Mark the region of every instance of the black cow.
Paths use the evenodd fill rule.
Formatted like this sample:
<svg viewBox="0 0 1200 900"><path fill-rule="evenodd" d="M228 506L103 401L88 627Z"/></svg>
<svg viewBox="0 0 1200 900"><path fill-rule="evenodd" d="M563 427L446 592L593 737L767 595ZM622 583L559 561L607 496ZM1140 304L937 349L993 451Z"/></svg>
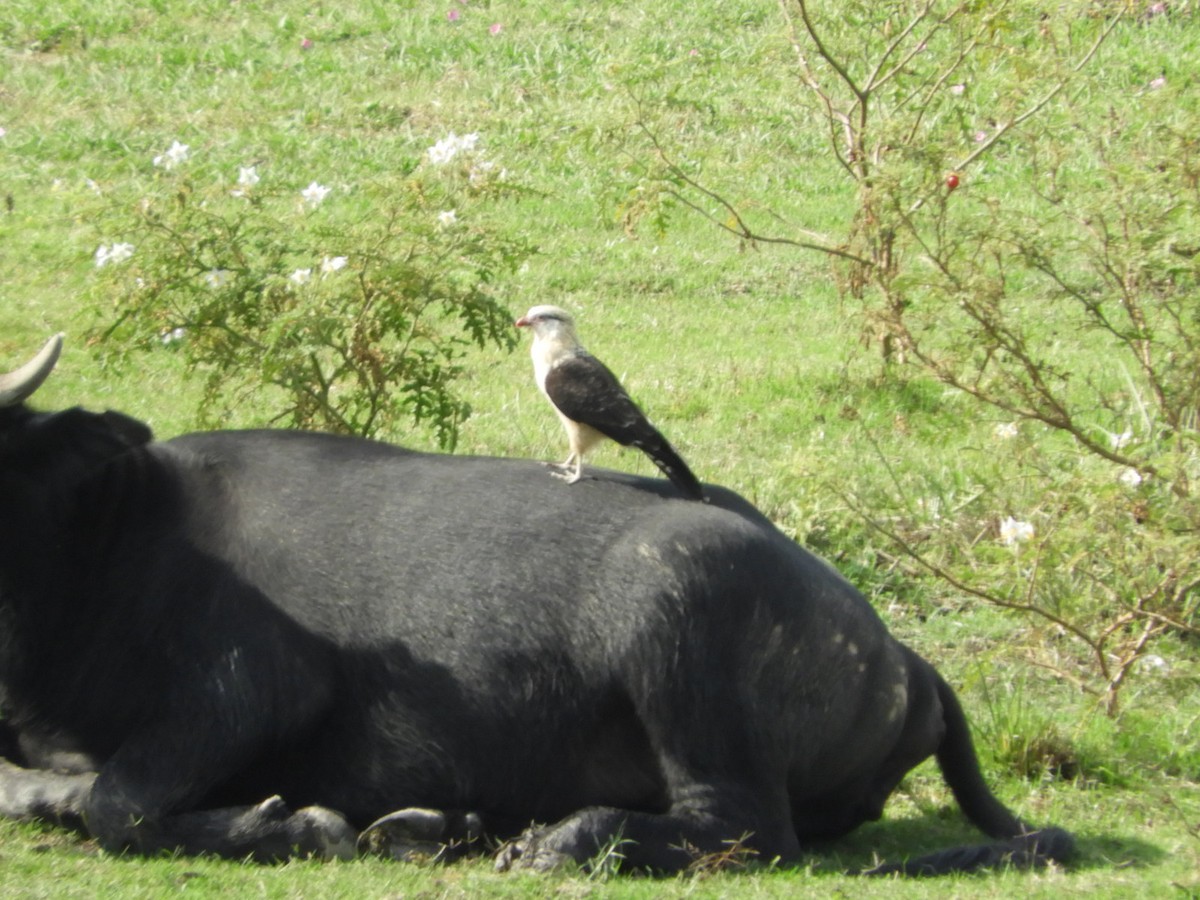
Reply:
<svg viewBox="0 0 1200 900"><path fill-rule="evenodd" d="M104 848L278 858L294 854L349 855L362 844L394 855L486 834L506 839L497 864L538 868L588 859L616 839L629 866L669 872L738 840L765 860L795 861L805 841L833 838L879 816L889 794L911 767L934 753L964 812L994 843L939 854L887 870L945 871L1001 861L1029 864L1067 857L1073 840L1058 828L1034 832L995 799L981 778L963 714L953 692L930 665L892 638L863 598L825 563L796 546L739 496L712 486L709 505L681 501L668 482L603 472L567 488L535 462L421 454L366 440L286 431L212 432L152 444L147 427L118 413L33 412L24 403L55 365L57 338L30 363L0 380L0 681L11 751L0 765L0 814L83 821Z"/></svg>

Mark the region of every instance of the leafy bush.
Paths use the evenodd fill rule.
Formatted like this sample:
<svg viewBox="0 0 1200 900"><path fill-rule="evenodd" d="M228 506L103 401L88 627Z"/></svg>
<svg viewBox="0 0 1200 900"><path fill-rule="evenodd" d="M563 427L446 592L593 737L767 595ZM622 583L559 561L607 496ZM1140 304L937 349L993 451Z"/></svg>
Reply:
<svg viewBox="0 0 1200 900"><path fill-rule="evenodd" d="M190 148L178 141L152 161L157 175L142 196L109 200L96 218L105 241L96 252L96 306L102 322L96 333L104 349L119 355L176 347L207 381L201 413L209 421L229 415L251 391L261 407L263 386L270 386L275 422L371 436L411 420L432 430L442 448L452 448L470 406L454 389L463 353L472 345L514 346L512 317L495 295L495 283L526 256L530 248L487 227L486 205L517 189L477 145L478 135L451 135L393 178L357 189L282 183L253 165L196 165Z"/></svg>

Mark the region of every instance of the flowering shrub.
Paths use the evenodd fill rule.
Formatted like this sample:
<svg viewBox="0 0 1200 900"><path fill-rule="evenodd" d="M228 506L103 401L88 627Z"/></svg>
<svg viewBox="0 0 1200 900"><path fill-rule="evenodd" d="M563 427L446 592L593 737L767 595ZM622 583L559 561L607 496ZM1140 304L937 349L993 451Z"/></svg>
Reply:
<svg viewBox="0 0 1200 900"><path fill-rule="evenodd" d="M305 186L276 179L254 165L196 166L198 153L178 141L153 159L154 187L136 199L112 200L99 218L103 241L95 253L97 307L103 323L97 331L101 346L120 355L171 347L208 380L200 415L207 421L226 419L250 394L265 420L369 436L414 422L432 430L440 446L451 449L469 406L453 389L469 345L513 347L511 316L494 294L494 283L529 253L527 246L491 231L482 221L486 205L508 189L507 176L481 153L478 134L437 143L403 179L360 190L328 186L315 179Z"/></svg>

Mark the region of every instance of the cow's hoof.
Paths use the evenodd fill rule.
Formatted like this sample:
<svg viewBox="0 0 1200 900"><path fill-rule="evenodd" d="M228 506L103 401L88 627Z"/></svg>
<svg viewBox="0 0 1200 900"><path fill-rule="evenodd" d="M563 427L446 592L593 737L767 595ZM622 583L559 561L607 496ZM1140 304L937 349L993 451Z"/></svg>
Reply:
<svg viewBox="0 0 1200 900"><path fill-rule="evenodd" d="M296 812L289 823L289 831L295 832L297 845L315 856L325 859L351 860L356 856L356 832L342 816L328 809L311 805Z"/></svg>
<svg viewBox="0 0 1200 900"><path fill-rule="evenodd" d="M290 809L280 795L273 795L250 809L248 814L255 820L263 822L276 821L282 821L288 819L292 814Z"/></svg>
<svg viewBox="0 0 1200 900"><path fill-rule="evenodd" d="M414 807L395 812L378 819L358 836L358 852L404 861L447 861L465 855L473 842L482 836L483 830L479 816L473 813L448 813L438 810Z"/></svg>
<svg viewBox="0 0 1200 900"><path fill-rule="evenodd" d="M540 846L535 838L528 832L519 838L509 842L502 847L496 856L495 869L500 872L523 870L538 872L549 872L572 865L576 862L568 854Z"/></svg>

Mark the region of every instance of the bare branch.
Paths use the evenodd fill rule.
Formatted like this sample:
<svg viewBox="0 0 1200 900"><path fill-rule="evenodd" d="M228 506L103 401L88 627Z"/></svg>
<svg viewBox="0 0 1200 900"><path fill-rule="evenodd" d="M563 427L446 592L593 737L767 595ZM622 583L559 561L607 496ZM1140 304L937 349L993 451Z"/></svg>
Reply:
<svg viewBox="0 0 1200 900"><path fill-rule="evenodd" d="M932 0L928 0L925 5L882 53L874 69L869 76L864 90L868 93L892 79L908 65L914 57L923 52L928 38L955 16L959 10L952 10L931 28L925 38L915 44L888 72L881 75L881 71L888 60L913 32L928 16L933 6Z"/></svg>
<svg viewBox="0 0 1200 900"><path fill-rule="evenodd" d="M667 193L724 230L752 243L781 244L819 252L869 266L872 262L841 247L816 239L808 241L759 234L752 229L735 206L724 197L695 180L667 155L654 133L644 123L638 122L639 126L651 142L656 154L673 176L691 188L718 204L728 215L734 224L719 219L681 192L668 188Z"/></svg>
<svg viewBox="0 0 1200 900"><path fill-rule="evenodd" d="M867 92L860 88L841 62L831 53L822 40L810 16L806 0L797 0L805 27L819 54L841 79L862 104L867 100Z"/></svg>
<svg viewBox="0 0 1200 900"><path fill-rule="evenodd" d="M918 551L910 542L882 523L868 510L859 504L852 495L837 491L842 500L871 527L886 537L908 557L935 576L965 594L976 597L998 607L1033 614L1045 619L1077 637L1095 653L1099 649L1095 640L1083 629L1049 610L1027 601L1012 601L976 587L964 581L945 568L931 561Z"/></svg>
<svg viewBox="0 0 1200 900"><path fill-rule="evenodd" d="M807 59L802 48L790 10L788 0L780 0L780 7L788 24L791 44L796 54L802 77L805 83L820 99L825 108L831 147L837 160L852 177L858 177L851 163L856 153L855 134L850 116L846 113L836 108L832 97L821 85ZM846 146L840 146L838 140L839 129Z"/></svg>

